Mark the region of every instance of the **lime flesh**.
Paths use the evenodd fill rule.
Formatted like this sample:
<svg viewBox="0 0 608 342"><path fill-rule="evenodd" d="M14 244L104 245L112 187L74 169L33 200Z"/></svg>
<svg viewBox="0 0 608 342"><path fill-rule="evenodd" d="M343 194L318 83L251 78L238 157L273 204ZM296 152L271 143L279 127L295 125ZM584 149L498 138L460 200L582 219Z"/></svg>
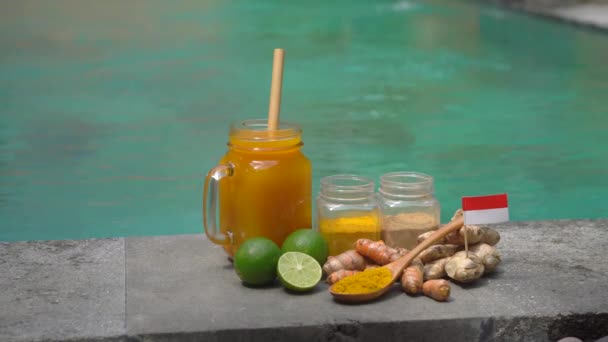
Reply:
<svg viewBox="0 0 608 342"><path fill-rule="evenodd" d="M287 252L280 257L278 263L277 270L281 283L287 288L294 291L301 292L310 290L315 287L317 283L321 280L322 274L322 270L320 264L312 257L306 254L299 252Z"/></svg>

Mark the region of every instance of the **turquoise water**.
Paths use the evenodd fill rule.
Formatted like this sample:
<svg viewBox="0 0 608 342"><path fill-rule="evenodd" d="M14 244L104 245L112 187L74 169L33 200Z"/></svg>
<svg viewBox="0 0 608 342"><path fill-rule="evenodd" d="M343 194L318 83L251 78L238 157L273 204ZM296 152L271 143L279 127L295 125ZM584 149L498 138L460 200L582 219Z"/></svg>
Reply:
<svg viewBox="0 0 608 342"><path fill-rule="evenodd" d="M281 119L300 122L304 128L305 152L313 162L315 193L321 176L344 172L358 173L377 179L385 172L411 169L436 176L436 194L443 205L443 220L448 219L463 195L509 192L512 220L605 217L608 188L608 35L465 1L309 1L300 3L267 1L117 1L89 2L56 0L51 2L17 1L0 3L0 240L53 239L202 232L200 214L202 177L224 153L228 126L231 121L266 116L273 47L287 49Z"/></svg>

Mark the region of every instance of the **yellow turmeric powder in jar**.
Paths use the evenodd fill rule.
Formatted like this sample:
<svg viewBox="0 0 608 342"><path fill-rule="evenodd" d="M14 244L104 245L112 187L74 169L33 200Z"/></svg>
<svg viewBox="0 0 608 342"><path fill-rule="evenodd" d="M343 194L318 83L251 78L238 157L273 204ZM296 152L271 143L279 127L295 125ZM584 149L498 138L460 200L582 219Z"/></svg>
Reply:
<svg viewBox="0 0 608 342"><path fill-rule="evenodd" d="M333 218L320 218L319 223L319 231L324 237L328 243L329 249L329 254L334 256L353 248L357 240L363 238L369 239L375 241L380 239L380 217L378 211L371 211L364 215L356 216L348 216Z"/></svg>
<svg viewBox="0 0 608 342"><path fill-rule="evenodd" d="M332 286L332 290L336 293L345 294L361 294L374 292L387 286L392 281L392 274L390 270L384 267L378 267L380 268L369 269L351 276L349 276L341 280Z"/></svg>
<svg viewBox="0 0 608 342"><path fill-rule="evenodd" d="M373 180L362 176L341 174L321 178L321 190L317 199L317 228L327 241L329 248L329 255L335 256L354 248L356 240L362 238L370 239L375 241L380 239L381 227L381 220L380 211L375 192L375 184Z"/></svg>

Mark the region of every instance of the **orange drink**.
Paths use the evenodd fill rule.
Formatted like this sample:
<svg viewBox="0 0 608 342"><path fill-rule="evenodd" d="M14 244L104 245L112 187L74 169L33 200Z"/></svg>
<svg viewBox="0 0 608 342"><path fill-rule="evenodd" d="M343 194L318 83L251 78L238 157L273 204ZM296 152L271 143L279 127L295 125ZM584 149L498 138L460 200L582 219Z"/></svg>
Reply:
<svg viewBox="0 0 608 342"><path fill-rule="evenodd" d="M290 233L300 228L311 228L312 175L310 162L301 151L302 141L301 136L302 132L298 125L287 123L281 123L276 131L268 131L266 120L248 120L231 125L227 154L220 161L219 165L210 170L206 178L203 201L203 219L206 234L212 242L222 245L231 257L245 240L255 237L265 237L271 239L279 246Z"/></svg>

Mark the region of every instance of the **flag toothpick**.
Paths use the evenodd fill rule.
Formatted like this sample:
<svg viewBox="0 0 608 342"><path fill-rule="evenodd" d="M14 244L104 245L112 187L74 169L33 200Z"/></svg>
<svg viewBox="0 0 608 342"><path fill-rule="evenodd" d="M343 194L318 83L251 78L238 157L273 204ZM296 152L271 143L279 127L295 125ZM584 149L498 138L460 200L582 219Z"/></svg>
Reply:
<svg viewBox="0 0 608 342"><path fill-rule="evenodd" d="M484 196L476 196L462 197L462 207L464 219L464 225L489 224L509 221L508 200L506 192L505 194L490 195Z"/></svg>
<svg viewBox="0 0 608 342"><path fill-rule="evenodd" d="M486 224L497 223L509 221L508 201L507 194L501 194L482 196L474 196L462 197L462 207L464 219L464 224L462 228L464 236L465 250L465 254L467 258L469 257L468 246L467 225Z"/></svg>

